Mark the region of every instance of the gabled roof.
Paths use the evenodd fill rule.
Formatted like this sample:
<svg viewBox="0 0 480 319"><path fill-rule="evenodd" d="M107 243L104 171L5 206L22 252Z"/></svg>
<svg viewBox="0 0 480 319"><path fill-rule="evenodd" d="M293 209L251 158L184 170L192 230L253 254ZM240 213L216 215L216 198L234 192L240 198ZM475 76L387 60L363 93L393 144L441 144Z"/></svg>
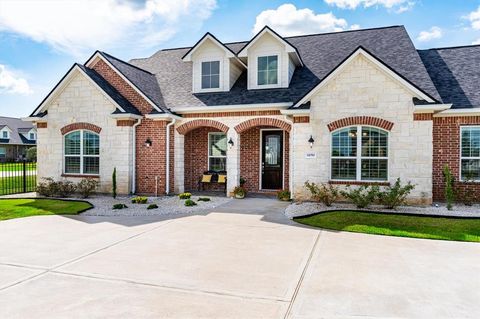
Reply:
<svg viewBox="0 0 480 319"><path fill-rule="evenodd" d="M117 106L117 110L122 113L129 113L138 115L141 113L126 99L112 86L95 71L77 63L72 65L72 66L62 78L37 107L30 116L33 117L42 117L47 113L45 108L49 101L54 97L55 93L65 85L76 72L79 72L89 79L95 86Z"/></svg>
<svg viewBox="0 0 480 319"><path fill-rule="evenodd" d="M469 46L438 48L418 51L419 54L444 103L453 103L452 108L465 108L480 107L480 45Z"/></svg>
<svg viewBox="0 0 480 319"><path fill-rule="evenodd" d="M226 46L220 41L212 34L208 31L195 45L188 50L182 58L183 61L191 61L191 57L193 54L205 41L210 40L220 47L221 48L227 53L227 57L236 57L236 55L231 49Z"/></svg>
<svg viewBox="0 0 480 319"><path fill-rule="evenodd" d="M282 43L286 45L287 51L287 52L295 54L297 59L300 66L303 66L303 62L301 57L296 47L294 46L284 38L282 37L268 26L264 26L251 40L247 42L243 48L239 51L237 55L240 57L247 57L247 51L263 34L268 33Z"/></svg>
<svg viewBox="0 0 480 319"><path fill-rule="evenodd" d="M86 61L85 66L90 67L97 58L101 58L129 84L143 97L148 101L157 112L169 112L163 101L159 86L155 77L153 74L139 67L123 61L104 52L97 51Z"/></svg>
<svg viewBox="0 0 480 319"><path fill-rule="evenodd" d="M313 88L294 104L291 108L297 108L301 106L305 107L311 98L320 88L325 86L329 82L339 73L356 57L360 55L364 56L368 60L376 65L385 73L398 82L411 92L427 102L438 102L438 101L413 83L386 64L363 47L359 46L333 69Z"/></svg>
<svg viewBox="0 0 480 319"><path fill-rule="evenodd" d="M297 49L304 63L304 67L297 67L290 82L289 88L283 88L252 90L247 89L247 71L243 71L229 92L202 93L192 94L192 65L182 61L182 57L192 48L183 48L162 50L157 52L149 58L131 60L130 63L155 74L164 103L174 111L178 108L197 107L214 107L218 105L261 104L292 102L297 101L310 91L356 49L361 46L404 78L436 100L441 99L412 42L403 26L388 27L340 32L317 34L283 38ZM239 52L249 43L244 41L224 44L234 52Z"/></svg>
<svg viewBox="0 0 480 319"><path fill-rule="evenodd" d="M25 122L18 118L4 117L0 117L0 129L5 128L3 127L8 127L10 131L10 139L0 139L0 144L26 145L34 145L35 141L30 140L24 137L21 133L27 133L35 127L31 123Z"/></svg>

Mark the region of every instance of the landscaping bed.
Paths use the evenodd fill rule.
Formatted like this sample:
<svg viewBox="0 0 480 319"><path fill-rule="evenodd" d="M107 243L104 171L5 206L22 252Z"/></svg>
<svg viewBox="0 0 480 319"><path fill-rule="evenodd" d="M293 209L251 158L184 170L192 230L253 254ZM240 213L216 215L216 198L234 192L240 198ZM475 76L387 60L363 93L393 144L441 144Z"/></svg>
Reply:
<svg viewBox="0 0 480 319"><path fill-rule="evenodd" d="M85 201L61 200L57 199L23 198L21 199L0 199L0 220L4 220L16 218L43 215L76 215L87 210L92 208L92 205Z"/></svg>
<svg viewBox="0 0 480 319"><path fill-rule="evenodd" d="M346 211L334 210L301 217L295 217L294 220L299 223L324 229L393 236L418 238L461 241L480 242L480 218L458 217L447 217L443 216L439 217L402 214L359 211Z"/></svg>

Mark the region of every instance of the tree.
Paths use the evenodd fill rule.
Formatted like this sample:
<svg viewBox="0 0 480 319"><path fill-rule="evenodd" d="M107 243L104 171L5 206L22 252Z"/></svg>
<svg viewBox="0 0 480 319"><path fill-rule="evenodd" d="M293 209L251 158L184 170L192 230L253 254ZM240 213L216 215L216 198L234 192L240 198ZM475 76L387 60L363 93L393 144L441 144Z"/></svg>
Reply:
<svg viewBox="0 0 480 319"><path fill-rule="evenodd" d="M37 147L32 147L28 149L26 155L26 159L29 161L36 161L37 159Z"/></svg>

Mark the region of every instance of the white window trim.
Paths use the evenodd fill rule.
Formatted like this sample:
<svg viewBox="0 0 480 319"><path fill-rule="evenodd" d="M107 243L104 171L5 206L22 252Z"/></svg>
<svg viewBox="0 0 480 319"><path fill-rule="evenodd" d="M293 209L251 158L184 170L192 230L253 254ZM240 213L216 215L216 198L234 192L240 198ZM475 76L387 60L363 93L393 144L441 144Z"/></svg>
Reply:
<svg viewBox="0 0 480 319"><path fill-rule="evenodd" d="M460 139L459 146L460 144L459 155L460 159L459 168L459 180L463 182L466 182L462 175L462 160L466 159L467 160L480 160L480 156L478 157L466 157L462 156L462 140L463 130L466 129L472 128L476 128L480 130L480 125L467 125L463 126L463 124L460 128ZM476 180L471 180L470 182L480 183L480 179L474 179Z"/></svg>
<svg viewBox="0 0 480 319"><path fill-rule="evenodd" d="M390 152L390 132L381 128L373 126L367 125L352 125L337 129L331 132L330 133L330 139L329 148L330 146L329 174L330 180L334 182L353 182L376 183L382 183L390 181L390 158L389 160ZM377 129L382 131L387 134L387 157L374 157L362 156L361 152L362 144L361 146L362 127L368 127ZM352 157L352 156L347 157L337 156L332 156L332 138L333 134L337 132L346 129L351 128L356 126L357 130L357 156ZM379 180L367 180L361 179L361 163L362 159L382 159L387 160L387 176L385 180L381 179ZM332 159L356 159L356 179L334 179L332 176Z"/></svg>
<svg viewBox="0 0 480 319"><path fill-rule="evenodd" d="M99 148L101 143L100 139L100 135L97 133L93 131L81 129L77 130L71 131L63 135L62 147L63 159L63 174L68 175L74 175L95 176L99 176L100 174L100 159L99 160L99 172L98 174L92 173L85 173L83 172L84 166L83 167L84 157L96 157L100 158L100 153L99 155L84 155L83 152L83 132L87 132L95 134L99 137ZM75 132L80 132L80 154L78 155L66 155L65 152L65 137L70 134ZM78 173L66 172L66 163L65 158L68 157L80 157L80 172Z"/></svg>
<svg viewBox="0 0 480 319"><path fill-rule="evenodd" d="M223 156L214 156L210 154L210 146L211 136L214 135L224 135L227 139L227 134L223 132L209 132L208 135L208 168L209 172L211 170L210 163L210 158L227 158L227 155ZM228 144L227 142L226 152L228 152ZM225 172L227 168L226 165L226 161L225 163Z"/></svg>
<svg viewBox="0 0 480 319"><path fill-rule="evenodd" d="M36 134L32 132L30 132L29 135L29 140L36 140ZM33 139L32 137L33 134Z"/></svg>
<svg viewBox="0 0 480 319"><path fill-rule="evenodd" d="M1 138L4 139L9 139L10 137L10 132L7 130L3 130L1 131L2 133ZM4 133L6 133L6 137L4 137Z"/></svg>
<svg viewBox="0 0 480 319"><path fill-rule="evenodd" d="M194 92L199 93L220 92L224 91L224 73L225 73L223 69L224 67L224 58L222 57L217 56L214 56L210 57L204 57L198 60L198 64L197 68L198 70L198 74L194 74L194 80L198 81L198 88L199 89L195 90L195 83L194 86ZM219 86L218 88L214 88L202 89L202 63L205 62L214 62L216 61L220 62L219 63Z"/></svg>
<svg viewBox="0 0 480 319"><path fill-rule="evenodd" d="M253 71L255 72L254 77L254 85L250 88L253 89L265 89L278 88L282 87L281 82L282 84L282 72L281 74L282 68L282 56L281 52L277 51L267 51L263 52L259 52L254 55L254 64L255 66ZM258 58L261 57L265 57L268 56L277 56L277 84L271 84L259 85L258 82Z"/></svg>

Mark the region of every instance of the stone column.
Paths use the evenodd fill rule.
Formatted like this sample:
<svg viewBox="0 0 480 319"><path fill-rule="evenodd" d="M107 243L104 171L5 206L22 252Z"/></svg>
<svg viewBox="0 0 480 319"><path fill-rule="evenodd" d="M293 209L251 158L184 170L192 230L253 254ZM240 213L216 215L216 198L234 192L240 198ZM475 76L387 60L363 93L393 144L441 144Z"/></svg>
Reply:
<svg viewBox="0 0 480 319"><path fill-rule="evenodd" d="M176 194L184 192L184 135L178 133L176 129L174 129L174 150L175 148L174 157L174 191Z"/></svg>
<svg viewBox="0 0 480 319"><path fill-rule="evenodd" d="M234 188L239 185L240 173L240 137L238 133L231 127L227 133L227 142L231 138L234 143L233 147L228 144L227 155L227 160L226 164L227 168L227 197L232 193Z"/></svg>

